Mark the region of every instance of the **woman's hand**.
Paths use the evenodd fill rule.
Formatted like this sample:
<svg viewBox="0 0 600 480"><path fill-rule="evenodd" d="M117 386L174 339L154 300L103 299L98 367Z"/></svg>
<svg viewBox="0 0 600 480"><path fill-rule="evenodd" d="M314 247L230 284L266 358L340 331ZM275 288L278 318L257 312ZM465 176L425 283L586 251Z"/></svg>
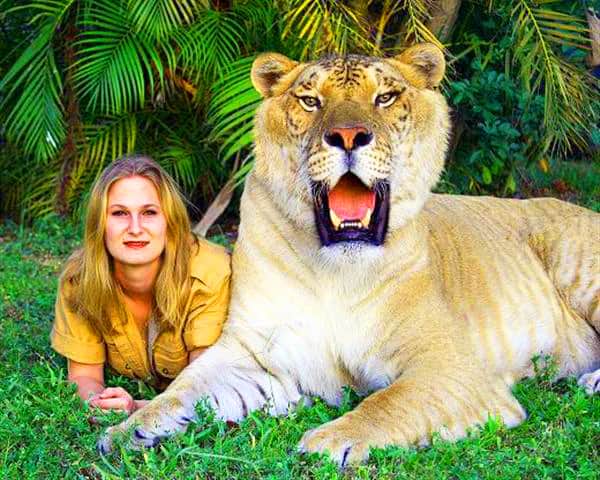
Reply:
<svg viewBox="0 0 600 480"><path fill-rule="evenodd" d="M90 406L99 408L105 410L117 410L126 412L128 415L134 412L138 406L133 398L126 390L121 387L109 387L90 398L89 403Z"/></svg>

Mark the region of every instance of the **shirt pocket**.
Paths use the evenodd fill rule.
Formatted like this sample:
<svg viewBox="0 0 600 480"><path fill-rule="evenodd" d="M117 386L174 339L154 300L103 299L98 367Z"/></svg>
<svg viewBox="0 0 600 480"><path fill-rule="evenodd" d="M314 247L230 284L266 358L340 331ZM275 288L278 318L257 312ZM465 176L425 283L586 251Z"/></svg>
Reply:
<svg viewBox="0 0 600 480"><path fill-rule="evenodd" d="M132 366L126 359L122 354L115 343L112 343L110 340L106 341L105 339L107 358L107 362L110 367L118 373L129 377L133 377L133 371Z"/></svg>
<svg viewBox="0 0 600 480"><path fill-rule="evenodd" d="M187 367L188 361L188 353L183 345L166 344L155 344L154 349L154 360L156 371L159 375L168 378L175 378L183 368Z"/></svg>

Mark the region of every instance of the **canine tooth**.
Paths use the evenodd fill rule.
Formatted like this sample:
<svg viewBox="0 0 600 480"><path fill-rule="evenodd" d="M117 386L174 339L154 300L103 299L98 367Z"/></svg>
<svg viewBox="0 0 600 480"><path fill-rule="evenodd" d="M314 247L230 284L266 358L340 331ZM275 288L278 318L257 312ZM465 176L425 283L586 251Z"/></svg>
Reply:
<svg viewBox="0 0 600 480"><path fill-rule="evenodd" d="M335 213L331 208L329 211L330 217L331 223L332 221L333 226L336 231L339 230L341 222L341 220Z"/></svg>
<svg viewBox="0 0 600 480"><path fill-rule="evenodd" d="M360 223L361 223L363 228L368 229L372 213L372 211L369 207L366 212L364 217L361 219Z"/></svg>

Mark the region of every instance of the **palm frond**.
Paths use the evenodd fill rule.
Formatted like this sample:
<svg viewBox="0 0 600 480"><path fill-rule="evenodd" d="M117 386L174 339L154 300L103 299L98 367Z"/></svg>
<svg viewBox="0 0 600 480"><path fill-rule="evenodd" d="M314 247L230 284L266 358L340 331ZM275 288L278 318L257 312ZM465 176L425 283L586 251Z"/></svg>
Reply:
<svg viewBox="0 0 600 480"><path fill-rule="evenodd" d="M231 11L220 11L208 9L199 13L195 22L189 29L182 29L174 35L180 49L178 57L178 63L182 68L184 75L191 79L192 83L199 85L203 78L205 84L210 85L217 79L221 78L231 64L241 55L241 46L244 42L244 32L245 28L243 19Z"/></svg>
<svg viewBox="0 0 600 480"><path fill-rule="evenodd" d="M341 2L330 0L315 1L311 0L287 0L287 7L288 12L285 17L286 27L283 32L283 37L295 36L304 42L303 58L314 55L319 56L325 53L336 53L342 55L352 51L374 54L379 53L379 47L371 38L368 23L350 7Z"/></svg>
<svg viewBox="0 0 600 480"><path fill-rule="evenodd" d="M514 22L513 34L515 39L514 58L520 69L520 75L529 91L543 90L545 100L544 121L546 132L546 143L542 149L568 149L574 144L584 149L586 145L585 134L590 131L593 115L592 105L600 100L598 93L586 72L574 64L566 61L556 52L555 47L566 45L573 45L579 48L587 48L588 40L585 34L587 31L581 18L543 8L539 8L530 0L518 0L512 11Z"/></svg>
<svg viewBox="0 0 600 480"><path fill-rule="evenodd" d="M137 33L123 1L97 0L91 3L85 13L81 27L82 33L76 44L80 59L74 65L74 81L79 94L83 100L87 100L87 108L105 114L119 114L130 111L144 104L148 88L153 93L155 77L162 83L164 72L161 58L156 48L145 36Z"/></svg>
<svg viewBox="0 0 600 480"><path fill-rule="evenodd" d="M23 85L19 95L9 111L6 119L7 131L7 137L16 143L22 145L25 152L33 155L39 161L45 161L51 158L58 152L64 141L66 134L66 126L63 117L64 110L61 99L63 84L56 65L54 54L50 48L44 48L32 61L29 67L24 72L29 77L29 81Z"/></svg>
<svg viewBox="0 0 600 480"><path fill-rule="evenodd" d="M86 124L83 129L84 134L78 147L78 154L69 175L68 189L64 192L64 197L70 211L74 218L80 218L83 214L87 196L92 185L107 164L117 158L134 151L137 134L136 120L134 115L124 115L117 117L108 117L97 120L97 124ZM56 160L49 163L37 172L35 178L22 189L22 206L26 218L38 218L54 213L59 185L61 180L57 174L60 170L60 164ZM26 168L30 167L25 163Z"/></svg>
<svg viewBox="0 0 600 480"><path fill-rule="evenodd" d="M65 138L66 130L63 115L64 110L62 102L63 80L58 69L52 42L74 0L46 0L31 3L11 9L6 14L27 8L34 13L30 23L34 30L32 41L7 72L0 82L0 92L4 92L0 108L6 112L7 137L24 148L25 154L32 154L37 161L46 161L58 152Z"/></svg>
<svg viewBox="0 0 600 480"><path fill-rule="evenodd" d="M139 33L159 42L166 41L172 32L183 25L191 24L194 20L196 8L196 2L192 0L146 0L142 1L136 0L129 0L128 5L131 22Z"/></svg>
<svg viewBox="0 0 600 480"><path fill-rule="evenodd" d="M57 162L53 161L36 170L36 175L31 177L31 179L25 187L20 205L22 210L22 216L27 219L41 218L55 213L55 206L57 187L57 176L56 172L61 169Z"/></svg>
<svg viewBox="0 0 600 480"><path fill-rule="evenodd" d="M290 43L282 40L281 35L283 27L283 16L278 6L278 0L245 0L241 2L235 2L232 9L236 16L244 21L244 47L243 51L247 52L258 51L273 51L293 54Z"/></svg>
<svg viewBox="0 0 600 480"><path fill-rule="evenodd" d="M405 45L421 42L429 42L434 44L443 50L443 46L427 26L427 22L430 17L430 2L427 0L403 0L402 7L406 14L406 18L404 24L404 37L402 40Z"/></svg>
<svg viewBox="0 0 600 480"><path fill-rule="evenodd" d="M260 102L260 96L254 88L250 80L250 71L252 63L255 57L248 57L235 62L228 73L214 87L208 116L212 119L211 132L211 138L215 141L221 142L222 158L229 159L242 150L249 149L253 141L252 122L256 108Z"/></svg>
<svg viewBox="0 0 600 480"><path fill-rule="evenodd" d="M130 113L118 116L97 118L94 124L88 124L83 126L84 138L79 146L78 165L89 171L94 171L96 176L104 167L106 163L111 161L135 150L138 128L135 114Z"/></svg>

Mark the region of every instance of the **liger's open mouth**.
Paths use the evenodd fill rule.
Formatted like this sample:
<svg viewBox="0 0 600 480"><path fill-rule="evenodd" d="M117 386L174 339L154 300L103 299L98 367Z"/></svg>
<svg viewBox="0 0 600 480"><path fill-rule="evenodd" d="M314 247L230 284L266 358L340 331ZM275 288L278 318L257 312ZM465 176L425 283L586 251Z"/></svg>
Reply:
<svg viewBox="0 0 600 480"><path fill-rule="evenodd" d="M381 180L371 189L364 185L358 177L351 173L345 173L332 189L328 190L321 184L315 184L313 189L316 223L322 245L327 246L341 242L364 242L374 245L381 245L384 241L388 223L389 209L389 184Z"/></svg>

